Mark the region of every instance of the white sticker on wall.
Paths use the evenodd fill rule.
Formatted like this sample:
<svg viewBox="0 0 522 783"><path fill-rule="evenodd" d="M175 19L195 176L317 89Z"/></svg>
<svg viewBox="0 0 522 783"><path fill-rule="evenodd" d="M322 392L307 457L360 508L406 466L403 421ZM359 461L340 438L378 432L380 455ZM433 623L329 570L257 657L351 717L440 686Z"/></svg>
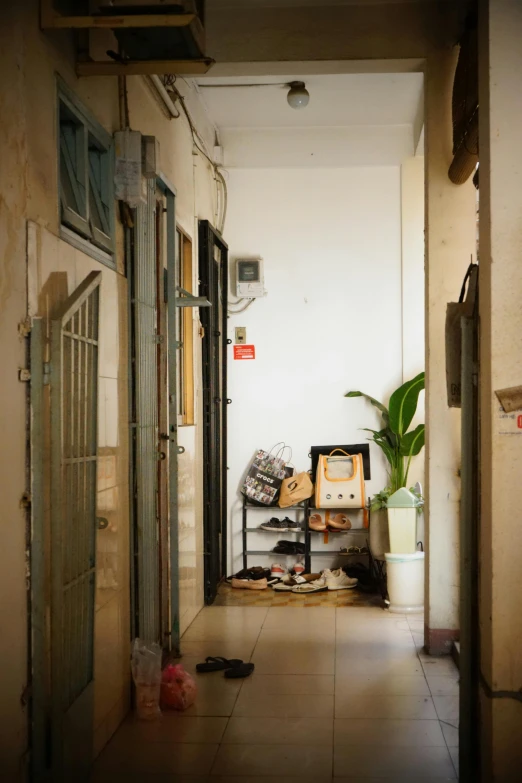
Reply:
<svg viewBox="0 0 522 783"><path fill-rule="evenodd" d="M497 415L498 425L498 434L503 435L522 435L522 411L518 411L506 413L501 406L499 406Z"/></svg>

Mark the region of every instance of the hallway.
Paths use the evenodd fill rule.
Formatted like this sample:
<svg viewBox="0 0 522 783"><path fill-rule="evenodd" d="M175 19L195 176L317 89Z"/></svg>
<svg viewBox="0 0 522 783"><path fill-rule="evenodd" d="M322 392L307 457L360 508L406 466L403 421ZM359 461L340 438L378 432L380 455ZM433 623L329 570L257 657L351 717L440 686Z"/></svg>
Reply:
<svg viewBox="0 0 522 783"><path fill-rule="evenodd" d="M203 609L182 639L183 663L189 672L209 654L254 661L256 669L251 678L241 681L225 680L221 672L197 676L197 703L184 714L164 714L160 722L139 723L129 718L101 755L95 767L92 783L146 783L229 783L261 783L266 780L283 780L287 783L375 783L416 783L457 779L458 672L451 658L433 659L422 653L423 623L421 616L401 617L373 607L256 607L214 606Z"/></svg>

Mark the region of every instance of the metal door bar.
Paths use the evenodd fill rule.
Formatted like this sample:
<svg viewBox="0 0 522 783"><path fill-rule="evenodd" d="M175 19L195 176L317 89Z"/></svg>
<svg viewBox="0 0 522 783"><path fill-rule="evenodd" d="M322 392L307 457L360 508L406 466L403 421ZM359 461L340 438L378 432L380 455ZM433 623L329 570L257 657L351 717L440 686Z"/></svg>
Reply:
<svg viewBox="0 0 522 783"><path fill-rule="evenodd" d="M31 325L30 352L31 383L30 394L30 450L31 494L30 590L31 626L31 697L30 708L32 732L31 737L31 779L36 782L47 780L50 762L47 746L49 707L47 696L45 669L46 655L45 611L45 563L43 457L44 442L43 427L43 397L44 375L43 326L41 318L34 318Z"/></svg>
<svg viewBox="0 0 522 783"><path fill-rule="evenodd" d="M167 330L168 348L168 386L169 458L169 535L170 559L170 648L175 654L179 654L180 628L179 603L179 527L178 504L178 448L177 425L177 374L176 347L178 343L176 309L177 304L176 277L176 191L166 177L161 174L156 178L156 185L166 198L167 300L167 310L168 326Z"/></svg>

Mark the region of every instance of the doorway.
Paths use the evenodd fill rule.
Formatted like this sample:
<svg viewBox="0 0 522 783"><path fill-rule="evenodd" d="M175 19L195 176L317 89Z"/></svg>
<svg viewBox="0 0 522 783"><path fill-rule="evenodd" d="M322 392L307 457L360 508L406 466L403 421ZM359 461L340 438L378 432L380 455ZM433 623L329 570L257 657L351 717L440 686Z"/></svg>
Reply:
<svg viewBox="0 0 522 783"><path fill-rule="evenodd" d="M202 341L203 399L204 511L204 591L205 603L211 604L215 599L219 582L225 574L227 559L227 405L231 402L227 397L227 313L228 291L228 247L217 230L206 220L200 220L199 225L199 261L200 295L209 300L211 307L201 309L201 321L204 332Z"/></svg>

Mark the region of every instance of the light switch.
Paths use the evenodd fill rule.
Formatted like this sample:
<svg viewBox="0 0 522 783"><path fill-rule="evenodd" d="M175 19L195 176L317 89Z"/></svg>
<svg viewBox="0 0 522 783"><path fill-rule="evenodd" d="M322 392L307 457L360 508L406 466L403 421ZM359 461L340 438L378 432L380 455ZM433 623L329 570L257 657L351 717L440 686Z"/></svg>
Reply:
<svg viewBox="0 0 522 783"><path fill-rule="evenodd" d="M236 327L235 330L235 343L238 344L246 344L246 327Z"/></svg>

